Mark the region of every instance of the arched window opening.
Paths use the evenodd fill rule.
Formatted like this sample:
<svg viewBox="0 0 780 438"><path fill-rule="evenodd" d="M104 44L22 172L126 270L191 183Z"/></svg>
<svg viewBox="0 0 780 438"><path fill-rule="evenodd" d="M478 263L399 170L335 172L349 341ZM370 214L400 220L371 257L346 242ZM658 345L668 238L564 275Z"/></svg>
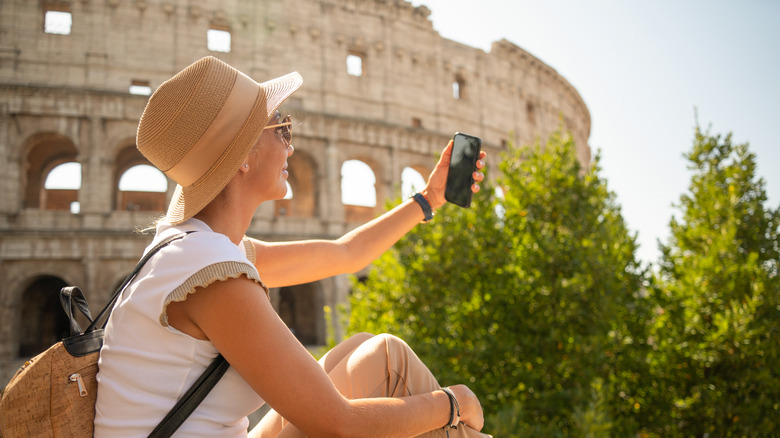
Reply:
<svg viewBox="0 0 780 438"><path fill-rule="evenodd" d="M300 342L305 345L323 345L325 340L324 329L324 317L322 296L316 283L310 283L289 287L281 288L279 292L278 313L287 326Z"/></svg>
<svg viewBox="0 0 780 438"><path fill-rule="evenodd" d="M133 166L126 170L119 179L118 188L118 208L122 210L135 211L164 211L166 206L165 203L165 194L168 188L168 180L162 172L150 165L143 164Z"/></svg>
<svg viewBox="0 0 780 438"><path fill-rule="evenodd" d="M77 201L78 188L81 184L80 165L76 162L78 154L75 146L70 139L60 134L49 132L42 132L31 136L25 141L24 172L22 176L22 184L24 192L23 204L25 209L53 209L55 200L46 201L46 182L50 173L56 169L53 180L49 184L52 190L72 190L71 193L57 193L53 195L70 196L71 200L63 199L57 199L57 209L68 211L71 207L71 202ZM68 185L61 185L56 174L64 174ZM61 169L57 169L60 164L74 163Z"/></svg>
<svg viewBox="0 0 780 438"><path fill-rule="evenodd" d="M343 163L341 171L341 184L342 202L345 208L345 218L347 222L365 222L374 218L374 210L377 204L376 185L376 177L371 167L367 164L358 160L350 160Z"/></svg>
<svg viewBox="0 0 780 438"><path fill-rule="evenodd" d="M295 154L288 159L288 165L289 173L287 182L287 192L284 198L275 201L275 212L276 216L280 216L302 218L316 217L317 178L316 173L316 163L312 156L301 150L296 150Z"/></svg>
<svg viewBox="0 0 780 438"><path fill-rule="evenodd" d="M466 95L466 83L464 78L460 75L456 75L454 80L452 84L452 90L453 98L457 100L461 100L465 99Z"/></svg>
<svg viewBox="0 0 780 438"><path fill-rule="evenodd" d="M343 163L341 171L342 183L341 182L342 198L343 205L349 205L367 207L376 207L376 178L373 171L369 165L359 160L349 160Z"/></svg>
<svg viewBox="0 0 780 438"><path fill-rule="evenodd" d="M31 357L40 353L69 334L69 322L61 306L59 299L59 291L67 285L62 279L52 276L43 276L33 282L24 292L22 296L20 322L21 320L18 357Z"/></svg>
<svg viewBox="0 0 780 438"><path fill-rule="evenodd" d="M80 213L80 204L78 200L78 194L81 187L82 174L81 171L81 164L77 162L68 162L55 166L47 175L44 182L44 188L41 193L40 200L40 209L45 210L54 210L69 211L74 214Z"/></svg>
<svg viewBox="0 0 780 438"><path fill-rule="evenodd" d="M415 193L424 189L425 185L425 180L421 173L411 167L407 167L403 169L401 177L402 185L402 198L405 199L411 197Z"/></svg>

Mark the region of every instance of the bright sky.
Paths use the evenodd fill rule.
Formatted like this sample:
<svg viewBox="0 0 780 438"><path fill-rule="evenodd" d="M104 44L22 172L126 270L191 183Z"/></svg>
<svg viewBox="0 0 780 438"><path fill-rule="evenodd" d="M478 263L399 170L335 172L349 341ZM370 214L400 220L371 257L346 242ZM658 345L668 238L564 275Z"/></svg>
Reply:
<svg viewBox="0 0 780 438"><path fill-rule="evenodd" d="M758 161L758 174L766 181L770 207L777 208L780 200L780 134L775 128L780 126L780 25L780 2L771 0L689 0L683 1L661 0L639 2L618 0L412 0L413 5L425 4L431 11L432 24L441 36L489 51L492 42L505 38L553 67L577 89L590 110L592 125L590 143L594 153L601 149L603 173L611 190L616 193L629 227L638 234L640 258L649 263L658 261L657 239L667 242L671 215L680 216L680 211L672 206L687 189L691 176L681 155L691 149L696 116L703 127L724 135L731 132L736 143L748 142Z"/></svg>

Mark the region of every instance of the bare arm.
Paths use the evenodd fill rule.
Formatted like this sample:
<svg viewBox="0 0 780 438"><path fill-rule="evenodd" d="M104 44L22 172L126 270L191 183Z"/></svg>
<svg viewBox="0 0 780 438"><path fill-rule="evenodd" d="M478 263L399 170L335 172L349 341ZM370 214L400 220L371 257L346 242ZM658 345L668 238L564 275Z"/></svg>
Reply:
<svg viewBox="0 0 780 438"><path fill-rule="evenodd" d="M313 240L292 242L272 243L251 239L256 252L256 264L261 277L270 288L310 282L340 274L355 272L365 267L389 248L424 218L423 212L418 204L410 199L379 217L353 230L336 240ZM444 194L452 145L450 141L429 178L426 187L422 192L435 211L445 203ZM482 152L476 167L481 170L484 166L485 152ZM474 176L477 183L483 180L484 174L478 170ZM476 193L479 189L476 183L472 190Z"/></svg>
<svg viewBox="0 0 780 438"><path fill-rule="evenodd" d="M183 302L172 303L168 308L171 324L194 337L211 340L228 361L259 395L281 415L309 436L367 436L390 437L414 436L443 426L449 419L449 400L443 392L439 391L402 398L347 399L339 393L321 367L294 337L277 315L260 287L244 277L215 283L191 295ZM466 397L459 397L463 420L476 429L482 429L481 409Z"/></svg>

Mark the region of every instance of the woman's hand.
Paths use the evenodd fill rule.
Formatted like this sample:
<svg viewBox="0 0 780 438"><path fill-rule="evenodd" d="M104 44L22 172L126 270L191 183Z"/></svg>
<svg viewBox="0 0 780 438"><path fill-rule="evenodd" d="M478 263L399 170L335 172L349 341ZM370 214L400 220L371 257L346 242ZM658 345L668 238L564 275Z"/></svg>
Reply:
<svg viewBox="0 0 780 438"><path fill-rule="evenodd" d="M442 206L446 201L444 196L448 172L452 151L453 141L450 140L443 152L436 166L430 175L428 179L426 187L421 192L426 198L431 205L431 207L435 210ZM479 159L477 161L477 170L473 173L474 183L471 188L473 193L477 193L480 189L479 184L484 178L484 173L481 171L485 165L484 159L486 155L486 151L480 151Z"/></svg>
<svg viewBox="0 0 780 438"><path fill-rule="evenodd" d="M450 387L457 399L460 410L460 422L465 424L475 430L480 431L484 425L483 411L480 402L474 393L465 385L455 385Z"/></svg>

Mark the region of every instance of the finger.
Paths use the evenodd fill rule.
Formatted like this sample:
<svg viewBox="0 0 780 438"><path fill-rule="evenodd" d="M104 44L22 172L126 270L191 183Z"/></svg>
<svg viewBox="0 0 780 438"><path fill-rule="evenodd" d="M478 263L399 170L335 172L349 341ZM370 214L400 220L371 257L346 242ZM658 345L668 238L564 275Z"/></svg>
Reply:
<svg viewBox="0 0 780 438"><path fill-rule="evenodd" d="M474 181L478 183L484 180L484 173L476 171L473 174Z"/></svg>
<svg viewBox="0 0 780 438"><path fill-rule="evenodd" d="M484 160L480 159L478 161L477 159L476 165L477 169L481 169L485 167L485 163Z"/></svg>
<svg viewBox="0 0 780 438"><path fill-rule="evenodd" d="M479 155L479 159L484 160L487 154L486 151L482 150Z"/></svg>
<svg viewBox="0 0 780 438"><path fill-rule="evenodd" d="M439 157L439 161L436 165L434 172L439 169L449 168L450 164L450 160L452 157L452 140L450 140L444 148L445 149L441 152L441 156Z"/></svg>
<svg viewBox="0 0 780 438"><path fill-rule="evenodd" d="M442 153L442 158L448 158L451 156L454 143L452 139L451 139L445 147Z"/></svg>
<svg viewBox="0 0 780 438"><path fill-rule="evenodd" d="M480 187L479 184L475 184L477 183L473 184L472 185L471 189L473 193L478 193L480 191Z"/></svg>

